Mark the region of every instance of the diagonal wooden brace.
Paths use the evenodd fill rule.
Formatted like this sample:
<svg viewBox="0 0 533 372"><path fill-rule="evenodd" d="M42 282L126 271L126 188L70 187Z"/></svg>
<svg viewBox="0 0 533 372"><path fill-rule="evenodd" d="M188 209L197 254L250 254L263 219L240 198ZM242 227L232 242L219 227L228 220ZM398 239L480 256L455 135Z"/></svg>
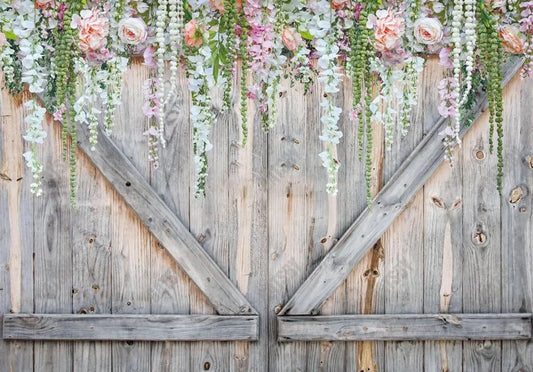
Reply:
<svg viewBox="0 0 533 372"><path fill-rule="evenodd" d="M439 133L447 126L447 120L442 117L405 161L375 198L372 207L367 207L330 251L278 314L297 315L318 314L322 305L327 299L342 283L367 252L385 232L405 208L408 203L444 160L444 148ZM514 57L503 67L504 77L502 83L503 87L507 84L521 67L523 62L523 58ZM479 91L471 112L475 120L480 117L484 110L488 107L487 94ZM463 126L460 133L461 139L470 127Z"/></svg>

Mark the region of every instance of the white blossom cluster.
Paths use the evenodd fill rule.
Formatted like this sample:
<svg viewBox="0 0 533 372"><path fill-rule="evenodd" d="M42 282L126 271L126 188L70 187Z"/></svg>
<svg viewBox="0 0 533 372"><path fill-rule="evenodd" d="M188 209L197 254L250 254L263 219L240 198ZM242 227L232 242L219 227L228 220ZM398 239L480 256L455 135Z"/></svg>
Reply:
<svg viewBox="0 0 533 372"><path fill-rule="evenodd" d="M338 127L338 122L343 109L335 105L333 101L333 94L338 92L342 76L337 60L338 60L339 47L337 46L333 27L335 20L335 15L331 10L330 2L325 0L320 0L315 2L311 6L313 16L310 22L309 31L315 38L315 47L319 55L318 64L319 74L318 81L322 83L325 95L325 99L322 101L321 106L324 110L321 120L324 127L320 140L325 143L325 150L319 155L328 174L327 192L334 195L337 193L337 177L340 164L336 157L336 148L342 135Z"/></svg>
<svg viewBox="0 0 533 372"><path fill-rule="evenodd" d="M15 52L8 43L2 49L0 55L0 66L4 72L6 83L10 84L14 83L15 73L15 69L14 65L15 61Z"/></svg>
<svg viewBox="0 0 533 372"><path fill-rule="evenodd" d="M215 120L215 116L211 109L212 100L209 93L214 86L213 70L210 63L211 55L211 49L207 46L201 46L196 54L188 57L191 67L188 71L189 77L189 88L192 94L192 100L190 112L190 117L193 128L193 140L195 171L195 196L201 196L205 194L205 183L207 176L207 151L211 150L212 145L208 138L212 124Z"/></svg>
<svg viewBox="0 0 533 372"><path fill-rule="evenodd" d="M182 47L182 41L183 21L184 13L182 0L168 0L169 12L168 10L169 24L169 28L170 60L170 69L171 73L170 82L171 86L166 98L167 103L175 92L176 88L176 83L178 72L178 59L180 51Z"/></svg>
<svg viewBox="0 0 533 372"><path fill-rule="evenodd" d="M476 11L476 0L464 0L464 14L465 18L464 22L465 42L466 52L464 57L466 74L463 81L464 89L463 96L459 104L459 108L467 101L472 87L472 76L474 67L475 49L477 38L476 29L477 25L475 9Z"/></svg>
<svg viewBox="0 0 533 372"><path fill-rule="evenodd" d="M34 100L31 100L23 104L27 110L25 121L29 126L27 133L23 137L24 139L32 144L30 150L23 154L27 165L30 169L32 173L33 181L31 185L31 192L39 196L42 194L41 183L42 166L37 156L36 144L42 144L47 135L47 133L43 130L42 125L46 109L42 107Z"/></svg>
<svg viewBox="0 0 533 372"><path fill-rule="evenodd" d="M463 27L464 14L463 11L463 0L455 0L452 15L452 23L451 36L450 40L453 45L452 53L453 63L453 70L454 78L458 83L460 80L462 61L461 55L463 50L461 38L461 31ZM458 108L455 118L455 136L458 144L460 143L459 134L461 118L460 111ZM455 101L459 102L461 98L461 84L456 84L453 94Z"/></svg>

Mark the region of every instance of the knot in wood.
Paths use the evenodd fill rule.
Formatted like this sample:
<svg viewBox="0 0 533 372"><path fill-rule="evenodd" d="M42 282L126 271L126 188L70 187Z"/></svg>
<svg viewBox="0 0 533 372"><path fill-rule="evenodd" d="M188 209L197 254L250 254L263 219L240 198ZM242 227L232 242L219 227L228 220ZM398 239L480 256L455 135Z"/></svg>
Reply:
<svg viewBox="0 0 533 372"><path fill-rule="evenodd" d="M487 239L487 238L486 234L482 231L478 229L479 230L475 231L472 237L472 240L475 245L482 246L486 245Z"/></svg>
<svg viewBox="0 0 533 372"><path fill-rule="evenodd" d="M475 159L480 161L485 159L486 156L484 151L480 149L475 149L474 151L474 155Z"/></svg>
<svg viewBox="0 0 533 372"><path fill-rule="evenodd" d="M511 204L515 204L520 201L523 197L524 195L524 191L522 187L521 186L517 186L512 190L510 194L509 201Z"/></svg>

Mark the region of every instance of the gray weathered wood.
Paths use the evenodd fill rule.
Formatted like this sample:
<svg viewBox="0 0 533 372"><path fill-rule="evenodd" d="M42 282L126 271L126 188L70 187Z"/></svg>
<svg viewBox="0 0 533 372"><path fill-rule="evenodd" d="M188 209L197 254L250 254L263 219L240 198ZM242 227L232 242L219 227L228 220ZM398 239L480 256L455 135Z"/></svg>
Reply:
<svg viewBox="0 0 533 372"><path fill-rule="evenodd" d="M96 314L92 315L62 314L5 314L3 320L4 330L3 335L4 339L21 340L82 340L163 341L232 340L256 340L258 336L258 317L253 315L247 316L188 315L112 315Z"/></svg>
<svg viewBox="0 0 533 372"><path fill-rule="evenodd" d="M286 304L280 313L293 315L317 313L324 302L343 281L367 251L381 236L403 210L407 204L429 177L443 161L444 151L439 133L447 125L445 119L440 119L426 137L409 156L383 189L374 199L373 206L366 209L342 237L337 244L326 256L320 264ZM522 59L516 58L504 66L504 86L510 80L519 69L522 64ZM472 110L475 118L479 117L488 104L486 94L480 93ZM469 127L461 128L461 137L468 131Z"/></svg>
<svg viewBox="0 0 533 372"><path fill-rule="evenodd" d="M405 340L488 340L519 339L526 340L531 338L531 314L388 314L383 315L349 315L327 316L288 316L278 317L278 337L279 341L316 340L348 341L361 340L382 340L386 341Z"/></svg>
<svg viewBox="0 0 533 372"><path fill-rule="evenodd" d="M503 183L503 195L501 199L501 214L502 276L501 280L502 290L502 311L509 312L533 312L533 207L533 132L532 128L533 108L533 83L529 80L520 80L517 76L505 92L504 111L504 155L505 163ZM502 371L533 371L533 340L528 341L508 341L502 343Z"/></svg>
<svg viewBox="0 0 533 372"><path fill-rule="evenodd" d="M114 187L120 195L139 217L156 238L160 241L188 275L208 298L219 314L255 314L256 312L228 278L174 214L154 191L149 184L125 155L118 148L109 137L101 134L95 147L95 151L90 151L89 134L87 126L78 126L78 140L79 146Z"/></svg>

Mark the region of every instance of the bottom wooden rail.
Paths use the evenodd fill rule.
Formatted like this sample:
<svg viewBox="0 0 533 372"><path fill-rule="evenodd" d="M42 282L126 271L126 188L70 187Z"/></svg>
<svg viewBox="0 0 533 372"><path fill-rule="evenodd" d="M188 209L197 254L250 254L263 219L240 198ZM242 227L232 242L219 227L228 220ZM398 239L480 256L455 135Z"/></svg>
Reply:
<svg viewBox="0 0 533 372"><path fill-rule="evenodd" d="M235 341L240 340L253 341L258 339L258 316L176 315L104 315L46 314L5 314L3 321L3 338L7 340L87 340L168 341Z"/></svg>
<svg viewBox="0 0 533 372"><path fill-rule="evenodd" d="M369 340L384 341L417 340L499 340L530 339L532 335L531 314L521 313L517 314L409 314L357 315L319 316L278 316L278 341L317 341L321 340L338 341L365 341Z"/></svg>

